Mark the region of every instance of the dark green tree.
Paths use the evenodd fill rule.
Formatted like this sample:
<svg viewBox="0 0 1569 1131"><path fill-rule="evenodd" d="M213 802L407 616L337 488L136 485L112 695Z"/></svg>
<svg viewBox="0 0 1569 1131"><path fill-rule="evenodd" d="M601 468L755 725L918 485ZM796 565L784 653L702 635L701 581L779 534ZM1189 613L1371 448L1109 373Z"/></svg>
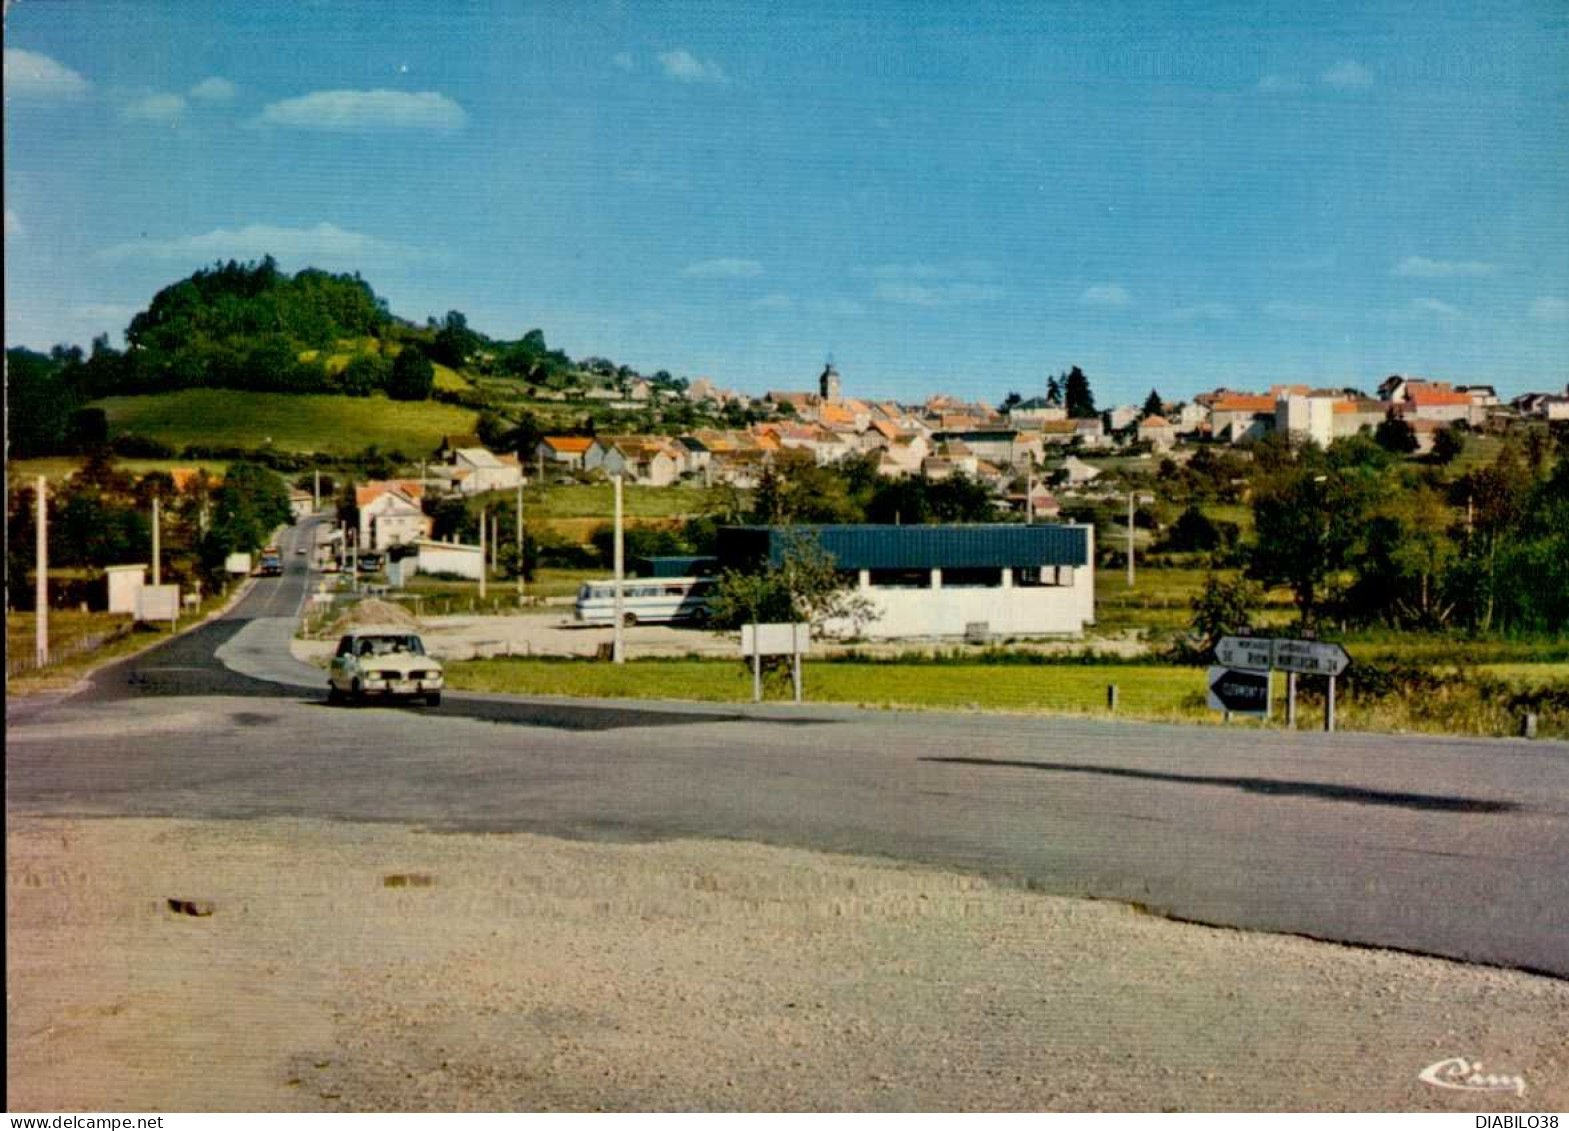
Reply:
<svg viewBox="0 0 1569 1131"><path fill-rule="evenodd" d="M1075 419L1094 419L1098 414L1088 379L1079 366L1073 366L1065 377L1063 386L1066 410L1069 417Z"/></svg>
<svg viewBox="0 0 1569 1131"><path fill-rule="evenodd" d="M434 367L429 358L419 349L406 345L394 360L387 386L388 397L396 400L415 401L428 399L434 387Z"/></svg>
<svg viewBox="0 0 1569 1131"><path fill-rule="evenodd" d="M1414 430L1410 424L1390 409L1383 421L1375 428L1374 441L1386 450L1396 454L1410 454L1418 449L1418 441Z"/></svg>
<svg viewBox="0 0 1569 1131"><path fill-rule="evenodd" d="M1466 443L1466 434L1462 429L1452 426L1435 434L1433 447L1431 455L1434 462L1442 467L1452 463L1463 453Z"/></svg>
<svg viewBox="0 0 1569 1131"><path fill-rule="evenodd" d="M1153 387L1142 406L1141 418L1164 415L1164 404L1158 392Z"/></svg>
<svg viewBox="0 0 1569 1131"><path fill-rule="evenodd" d="M1297 468L1281 472L1256 487L1253 503L1256 540L1250 551L1249 575L1268 585L1283 584L1291 589L1303 627L1314 625L1348 564L1359 537L1378 484L1377 477L1352 469L1319 473L1312 468Z"/></svg>

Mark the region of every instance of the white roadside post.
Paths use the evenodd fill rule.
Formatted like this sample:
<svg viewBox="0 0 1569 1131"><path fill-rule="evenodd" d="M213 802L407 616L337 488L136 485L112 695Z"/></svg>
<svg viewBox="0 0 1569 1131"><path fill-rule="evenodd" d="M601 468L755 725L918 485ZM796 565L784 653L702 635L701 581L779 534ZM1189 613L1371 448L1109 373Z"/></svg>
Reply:
<svg viewBox="0 0 1569 1131"><path fill-rule="evenodd" d="M755 613L752 628L753 689L753 702L759 704L762 700L761 661L760 638Z"/></svg>
<svg viewBox="0 0 1569 1131"><path fill-rule="evenodd" d="M478 597L482 602L486 596L487 555L486 534L487 512L482 508L479 517L479 533L480 569L478 591Z"/></svg>
<svg viewBox="0 0 1569 1131"><path fill-rule="evenodd" d="M809 627L798 623L793 626L792 633L792 667L794 702L798 704L802 703L802 643L800 638L803 629L809 632Z"/></svg>
<svg viewBox="0 0 1569 1131"><path fill-rule="evenodd" d="M618 472L613 478L614 486L613 556L614 562L613 663L620 664L625 663L624 648L624 552L623 529L623 476Z"/></svg>
<svg viewBox="0 0 1569 1131"><path fill-rule="evenodd" d="M1135 586L1134 531L1135 521L1135 500L1134 493L1130 487L1128 498L1127 527L1127 587L1131 589Z"/></svg>
<svg viewBox="0 0 1569 1131"><path fill-rule="evenodd" d="M35 615L35 630L36 660L39 667L46 666L48 661L48 591L47 578L48 562L47 539L47 485L45 476L38 476L36 480L36 496Z"/></svg>

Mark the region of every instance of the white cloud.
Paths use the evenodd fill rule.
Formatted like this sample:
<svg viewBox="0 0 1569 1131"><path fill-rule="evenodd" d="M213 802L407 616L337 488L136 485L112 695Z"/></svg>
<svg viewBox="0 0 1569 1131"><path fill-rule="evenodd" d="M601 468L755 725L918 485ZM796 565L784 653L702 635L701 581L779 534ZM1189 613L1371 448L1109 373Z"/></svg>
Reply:
<svg viewBox="0 0 1569 1131"><path fill-rule="evenodd" d="M1425 297L1412 300L1390 316L1393 321L1404 322L1434 319L1440 321L1453 321L1464 317L1464 312L1454 305L1437 299Z"/></svg>
<svg viewBox="0 0 1569 1131"><path fill-rule="evenodd" d="M15 212L7 208L4 212L4 235L8 238L16 237L24 234L25 228Z"/></svg>
<svg viewBox="0 0 1569 1131"><path fill-rule="evenodd" d="M1364 89L1372 86L1374 81L1373 73L1365 66L1353 60L1343 60L1326 71L1322 77L1326 84L1342 89Z"/></svg>
<svg viewBox="0 0 1569 1131"><path fill-rule="evenodd" d="M1130 294L1122 285L1112 284L1092 285L1081 294L1080 301L1086 305L1111 308L1129 306L1133 302Z"/></svg>
<svg viewBox="0 0 1569 1131"><path fill-rule="evenodd" d="M81 321L112 323L124 327L138 311L138 308L130 305L107 303L73 305L70 309L71 316Z"/></svg>
<svg viewBox="0 0 1569 1131"><path fill-rule="evenodd" d="M636 70L636 64L633 57L630 53L622 51L615 54L612 60L613 65L624 71L630 72Z"/></svg>
<svg viewBox="0 0 1569 1131"><path fill-rule="evenodd" d="M751 278L761 276L764 272L763 264L755 260L738 258L717 258L692 264L683 270L682 274L687 277L704 278Z"/></svg>
<svg viewBox="0 0 1569 1131"><path fill-rule="evenodd" d="M164 240L139 240L114 245L99 254L109 260L151 259L208 262L217 259L256 259L268 254L300 265L356 267L366 260L393 260L416 261L433 258L417 249L321 222L313 227L299 228L254 224L237 230L217 229L207 233Z"/></svg>
<svg viewBox="0 0 1569 1131"><path fill-rule="evenodd" d="M762 310L785 312L793 310L795 306L795 301L789 294L775 292L761 297L751 303L752 307Z"/></svg>
<svg viewBox="0 0 1569 1131"><path fill-rule="evenodd" d="M1302 89L1302 83L1295 77L1277 74L1266 74L1258 81L1257 90L1264 93L1288 93L1297 92Z"/></svg>
<svg viewBox="0 0 1569 1131"><path fill-rule="evenodd" d="M945 274L943 270L933 265L924 263L913 263L909 264L887 264L855 269L855 274L879 280L894 281L929 280L942 278Z"/></svg>
<svg viewBox="0 0 1569 1131"><path fill-rule="evenodd" d="M186 106L184 98L176 94L159 93L145 96L137 99L123 108L121 112L123 118L129 121L140 121L166 123L178 120L184 113Z"/></svg>
<svg viewBox="0 0 1569 1131"><path fill-rule="evenodd" d="M683 48L661 53L657 57L666 76L674 80L687 83L724 84L728 78L721 66L712 60L702 61Z"/></svg>
<svg viewBox="0 0 1569 1131"><path fill-rule="evenodd" d="M45 100L65 100L78 98L86 93L90 85L80 74L45 55L20 49L5 48L3 54L3 78L5 99L9 102L14 98Z"/></svg>
<svg viewBox="0 0 1569 1131"><path fill-rule="evenodd" d="M1495 264L1479 261L1436 260L1419 256L1411 256L1400 261L1392 270L1392 274L1399 277L1432 278L1472 277L1490 274L1496 269Z"/></svg>
<svg viewBox="0 0 1569 1131"><path fill-rule="evenodd" d="M460 105L444 95L431 91L411 93L379 89L319 91L267 105L257 120L257 124L341 132L392 130L415 130L450 132L462 129L468 117Z"/></svg>
<svg viewBox="0 0 1569 1131"><path fill-rule="evenodd" d="M1304 322L1318 320L1326 316L1326 311L1317 305L1292 301L1278 300L1266 303L1262 308L1265 315L1269 317L1283 320Z"/></svg>
<svg viewBox="0 0 1569 1131"><path fill-rule="evenodd" d="M1169 321L1179 322L1218 321L1229 320L1235 316L1235 309L1224 302L1205 302L1176 308L1168 312L1165 317Z"/></svg>
<svg viewBox="0 0 1569 1131"><path fill-rule="evenodd" d="M237 93L237 89L233 83L221 77L212 76L193 86L189 92L190 97L206 101L227 101L233 99Z"/></svg>
<svg viewBox="0 0 1569 1131"><path fill-rule="evenodd" d="M1001 299L1005 292L1001 287L991 284L964 281L923 283L910 281L889 281L879 282L873 292L874 297L884 301L923 307L944 307L989 302Z"/></svg>
<svg viewBox="0 0 1569 1131"><path fill-rule="evenodd" d="M858 317L865 314L865 306L855 299L841 298L809 299L806 303L806 309L809 314L839 317Z"/></svg>
<svg viewBox="0 0 1569 1131"><path fill-rule="evenodd" d="M1543 296L1534 300L1529 309L1530 317L1537 320L1552 322L1562 322L1569 321L1569 300L1553 296ZM10 214L7 212L7 227L9 231Z"/></svg>

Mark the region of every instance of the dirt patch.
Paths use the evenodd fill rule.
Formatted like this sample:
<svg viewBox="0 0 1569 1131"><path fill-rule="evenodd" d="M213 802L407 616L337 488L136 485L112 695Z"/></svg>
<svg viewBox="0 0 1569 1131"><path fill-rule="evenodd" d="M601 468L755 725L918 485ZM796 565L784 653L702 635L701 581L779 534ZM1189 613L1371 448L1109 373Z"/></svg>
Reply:
<svg viewBox="0 0 1569 1131"><path fill-rule="evenodd" d="M433 835L398 827L291 821L60 820L12 817L7 829L8 1089L13 1110L1018 1109L1407 1109L1449 1111L1551 1111L1569 1104L1569 985L1549 979L1385 952L1182 925L1119 906L1038 895L960 875L738 843L591 844L527 836ZM1526 1094L1450 1092L1419 1082L1423 1068L1457 1056L1522 1079ZM211 913L170 910L174 899Z"/></svg>
<svg viewBox="0 0 1569 1131"><path fill-rule="evenodd" d="M336 618L326 632L334 638L354 629L369 627L381 627L417 630L421 627L418 618L396 603L372 597L357 602Z"/></svg>

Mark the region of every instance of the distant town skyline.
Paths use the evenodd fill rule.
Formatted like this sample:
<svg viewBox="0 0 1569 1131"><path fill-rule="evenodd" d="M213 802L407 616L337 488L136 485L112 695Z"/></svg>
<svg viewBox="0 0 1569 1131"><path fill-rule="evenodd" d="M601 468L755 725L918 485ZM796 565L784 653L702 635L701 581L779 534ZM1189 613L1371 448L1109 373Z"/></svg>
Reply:
<svg viewBox="0 0 1569 1131"><path fill-rule="evenodd" d="M989 402L1043 394L1047 377L1082 366L1101 406L1283 384L1371 388L1392 373L1496 386L1501 396L1563 389L1569 368L1569 14L1555 2L1388 4L1039 5L930 3L829 6L526 4L157 5L107 1L9 7L5 51L6 344L42 348L120 333L159 288L217 259L275 256L282 268L359 271L399 315L418 321L457 308L484 334L513 339L538 326L553 347L750 392L809 388L832 353L848 396L917 401L936 393Z"/></svg>

